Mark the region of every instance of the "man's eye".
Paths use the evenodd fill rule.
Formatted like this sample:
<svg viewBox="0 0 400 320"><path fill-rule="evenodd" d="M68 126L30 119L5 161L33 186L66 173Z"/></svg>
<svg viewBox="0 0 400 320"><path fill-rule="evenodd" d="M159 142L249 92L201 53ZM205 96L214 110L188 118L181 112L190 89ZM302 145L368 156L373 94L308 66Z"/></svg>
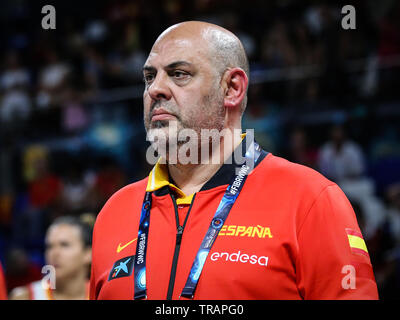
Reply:
<svg viewBox="0 0 400 320"><path fill-rule="evenodd" d="M147 84L151 83L154 79L154 74L148 74L144 75L143 79L146 84Z"/></svg>
<svg viewBox="0 0 400 320"><path fill-rule="evenodd" d="M174 79L179 80L185 80L189 79L190 76L188 72L176 70L172 72L172 75Z"/></svg>
<svg viewBox="0 0 400 320"><path fill-rule="evenodd" d="M176 78L181 78L186 75L184 72L180 71L176 71L175 70L174 75Z"/></svg>

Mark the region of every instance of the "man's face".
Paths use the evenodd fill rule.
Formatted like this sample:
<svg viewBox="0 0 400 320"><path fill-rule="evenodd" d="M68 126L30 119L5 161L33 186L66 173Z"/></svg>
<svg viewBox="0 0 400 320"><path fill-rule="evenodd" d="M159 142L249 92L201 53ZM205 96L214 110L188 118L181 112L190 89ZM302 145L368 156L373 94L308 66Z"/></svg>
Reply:
<svg viewBox="0 0 400 320"><path fill-rule="evenodd" d="M222 130L224 125L223 91L220 85L221 76L216 71L211 62L207 45L202 39L196 39L189 37L176 37L168 35L155 44L144 66L144 78L146 86L143 97L144 103L144 123L148 136L164 136L175 141L180 131L187 128L195 130L200 138L200 129L213 129Z"/></svg>

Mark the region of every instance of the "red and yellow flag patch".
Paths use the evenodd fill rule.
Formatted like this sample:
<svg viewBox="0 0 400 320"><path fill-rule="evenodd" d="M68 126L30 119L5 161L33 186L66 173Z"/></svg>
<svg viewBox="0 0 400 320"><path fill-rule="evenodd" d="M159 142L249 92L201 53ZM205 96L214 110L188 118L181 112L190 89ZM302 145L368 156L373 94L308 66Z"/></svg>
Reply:
<svg viewBox="0 0 400 320"><path fill-rule="evenodd" d="M361 233L357 231L352 229L346 228L345 230L347 234L348 239L350 248L351 248L351 252L357 254L361 254L369 257L368 251L364 240Z"/></svg>

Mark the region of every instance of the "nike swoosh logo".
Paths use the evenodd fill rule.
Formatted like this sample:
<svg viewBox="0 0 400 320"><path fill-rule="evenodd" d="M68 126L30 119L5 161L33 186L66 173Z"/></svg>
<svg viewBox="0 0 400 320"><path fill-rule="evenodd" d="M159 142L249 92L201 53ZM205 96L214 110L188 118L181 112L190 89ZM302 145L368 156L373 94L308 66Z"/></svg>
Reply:
<svg viewBox="0 0 400 320"><path fill-rule="evenodd" d="M120 252L135 241L138 239L136 238L123 245L122 246L120 242L119 244L116 251L117 251L118 254Z"/></svg>

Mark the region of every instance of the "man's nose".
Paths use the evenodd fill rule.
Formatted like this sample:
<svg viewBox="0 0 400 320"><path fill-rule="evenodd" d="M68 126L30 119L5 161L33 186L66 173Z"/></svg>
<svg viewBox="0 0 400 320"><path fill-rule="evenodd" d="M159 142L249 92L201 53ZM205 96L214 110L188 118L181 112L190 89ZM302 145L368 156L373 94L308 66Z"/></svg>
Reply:
<svg viewBox="0 0 400 320"><path fill-rule="evenodd" d="M155 78L148 88L148 92L150 96L153 100L160 100L164 99L167 100L171 99L172 94L171 93L168 83L168 78L166 74L162 73L158 73L155 77Z"/></svg>

